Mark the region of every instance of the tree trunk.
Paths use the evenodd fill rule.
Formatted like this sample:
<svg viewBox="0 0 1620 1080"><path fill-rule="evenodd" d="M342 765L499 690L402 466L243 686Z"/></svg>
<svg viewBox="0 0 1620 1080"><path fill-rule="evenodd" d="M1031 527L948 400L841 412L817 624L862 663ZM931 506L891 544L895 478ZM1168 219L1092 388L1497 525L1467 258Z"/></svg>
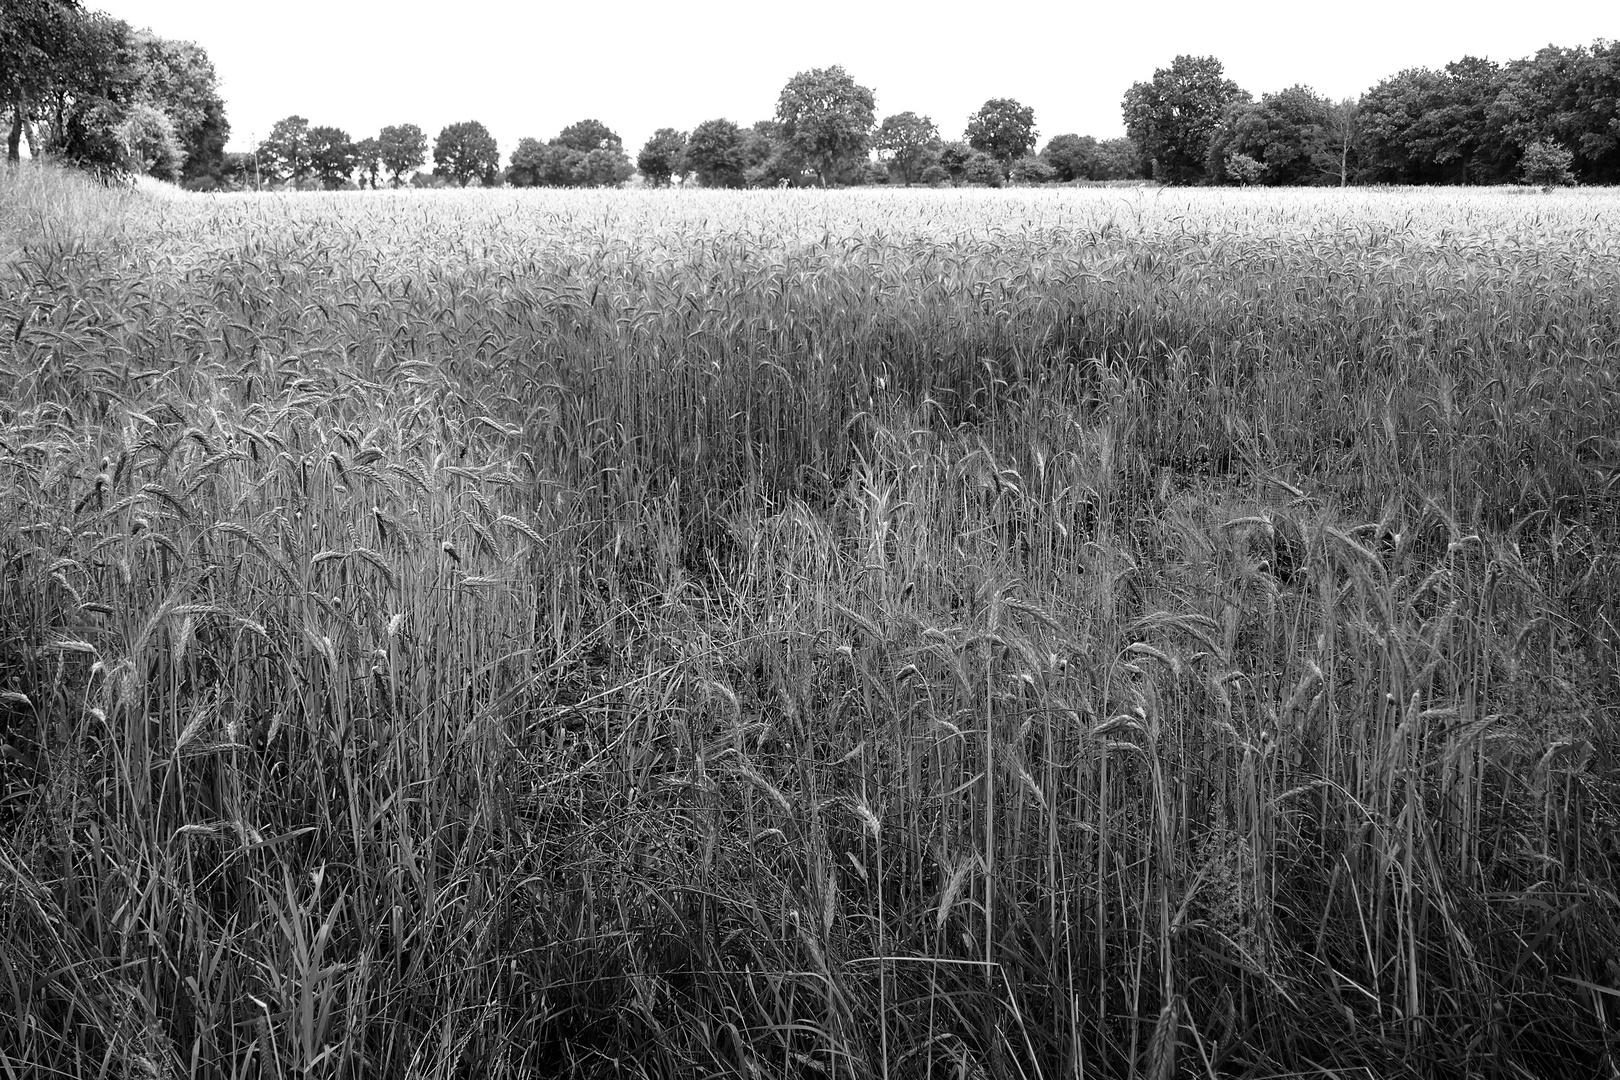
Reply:
<svg viewBox="0 0 1620 1080"><path fill-rule="evenodd" d="M13 96L11 104L13 115L13 120L7 143L7 161L11 164L16 164L20 162L20 145L23 132L25 108L23 96L19 93ZM30 146L32 151L32 139L30 139Z"/></svg>

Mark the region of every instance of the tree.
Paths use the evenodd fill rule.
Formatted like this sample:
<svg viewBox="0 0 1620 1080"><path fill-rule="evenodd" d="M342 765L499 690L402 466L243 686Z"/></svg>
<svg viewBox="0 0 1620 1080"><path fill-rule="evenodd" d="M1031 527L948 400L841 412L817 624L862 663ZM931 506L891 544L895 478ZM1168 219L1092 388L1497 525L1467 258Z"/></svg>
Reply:
<svg viewBox="0 0 1620 1080"><path fill-rule="evenodd" d="M1128 137L1112 138L1098 142L1099 170L1096 178L1100 180L1125 180L1143 177L1143 165L1141 151L1136 143Z"/></svg>
<svg viewBox="0 0 1620 1080"><path fill-rule="evenodd" d="M1041 156L1054 171L1055 178L1060 181L1087 180L1097 179L1095 174L1098 162L1098 140L1093 137L1068 133L1054 136L1040 152Z"/></svg>
<svg viewBox="0 0 1620 1080"><path fill-rule="evenodd" d="M799 151L785 138L782 124L775 120L762 120L741 131L741 153L744 165L744 183L751 187L774 187L801 183L806 162ZM835 178L840 183L861 183L860 169L865 160L856 158L842 163Z"/></svg>
<svg viewBox="0 0 1620 1080"><path fill-rule="evenodd" d="M746 162L743 151L743 138L741 130L731 120L717 119L703 122L694 129L688 139L685 157L686 171L693 172L704 187L743 187Z"/></svg>
<svg viewBox="0 0 1620 1080"><path fill-rule="evenodd" d="M593 119L585 119L574 123L564 128L552 142L583 153L598 149L622 149L622 141L617 134L600 121Z"/></svg>
<svg viewBox="0 0 1620 1080"><path fill-rule="evenodd" d="M76 0L9 0L0 16L0 108L10 109L12 120L7 146L7 159L14 163L20 160L20 145L26 132L32 144L32 124L51 89L69 77L66 60L89 18Z"/></svg>
<svg viewBox="0 0 1620 1080"><path fill-rule="evenodd" d="M1034 110L1009 98L997 98L986 101L982 107L969 118L965 134L969 145L973 148L987 153L1005 165L1033 150L1037 133L1034 127Z"/></svg>
<svg viewBox="0 0 1620 1080"><path fill-rule="evenodd" d="M1358 99L1346 97L1334 104L1330 112L1330 149L1332 156L1337 158L1336 170L1332 168L1333 162L1329 161L1329 180L1336 180L1339 187L1348 186L1353 171L1359 168L1359 155L1357 148L1360 103Z"/></svg>
<svg viewBox="0 0 1620 1080"><path fill-rule="evenodd" d="M1038 185L1053 182L1057 177L1056 170L1036 155L1028 154L1014 161L1008 169L1008 178L1013 183L1023 185Z"/></svg>
<svg viewBox="0 0 1620 1080"><path fill-rule="evenodd" d="M842 167L864 158L868 150L870 133L875 121L875 95L871 89L857 84L840 65L798 73L788 82L779 95L776 116L781 125L784 141L804 157L817 174L822 187L832 181Z"/></svg>
<svg viewBox="0 0 1620 1080"><path fill-rule="evenodd" d="M553 154L547 145L532 137L522 137L510 156L510 163L506 171L506 180L511 186L520 188L543 186L548 164Z"/></svg>
<svg viewBox="0 0 1620 1080"><path fill-rule="evenodd" d="M127 149L131 170L172 182L180 179L185 153L176 134L172 120L160 110L145 101L133 103L126 111L118 129L118 136Z"/></svg>
<svg viewBox="0 0 1620 1080"><path fill-rule="evenodd" d="M1142 155L1152 164L1154 178L1170 184L1198 183L1206 179L1206 168L1210 139L1229 106L1249 99L1249 95L1225 76L1223 67L1217 58L1182 55L1176 57L1169 68L1157 69L1149 82L1137 82L1127 91L1121 105L1128 136L1140 147Z"/></svg>
<svg viewBox="0 0 1620 1080"><path fill-rule="evenodd" d="M1567 148L1551 141L1538 141L1530 144L1523 155L1522 168L1523 179L1528 184L1544 186L1571 186L1577 181L1573 170L1574 154Z"/></svg>
<svg viewBox="0 0 1620 1080"><path fill-rule="evenodd" d="M168 40L142 29L131 36L139 78L136 90L138 99L162 112L169 120L177 139L183 169L170 179L217 176L223 160L224 148L230 129L219 92L217 74L205 50L192 42Z"/></svg>
<svg viewBox="0 0 1620 1080"><path fill-rule="evenodd" d="M1233 104L1211 138L1205 167L1210 181L1230 180L1248 185L1262 180L1269 185L1300 186L1323 182L1337 175L1340 158L1334 139L1334 104L1305 86L1296 86L1277 93L1264 94L1259 101ZM1245 168L1243 175L1229 174L1224 164L1234 158L1252 159L1263 167L1259 172Z"/></svg>
<svg viewBox="0 0 1620 1080"><path fill-rule="evenodd" d="M1099 141L1095 137L1072 134L1055 136L1041 151L1040 157L1057 172L1056 179L1063 181L1081 180L1092 181L1123 180L1139 175L1139 160L1135 144L1127 137Z"/></svg>
<svg viewBox="0 0 1620 1080"><path fill-rule="evenodd" d="M650 186L668 186L675 178L684 177L686 171L684 161L687 145L687 133L667 127L658 129L644 145L637 157L637 167Z"/></svg>
<svg viewBox="0 0 1620 1080"><path fill-rule="evenodd" d="M139 120L131 127L130 110L142 100L140 58L132 40L133 33L127 24L99 13L86 13L74 5L52 4L51 0L20 0L17 26L22 27L33 8L43 28L33 42L41 48L34 67L11 66L13 74L0 76L13 83L13 135L31 133L30 146L109 181L144 169L138 153L133 153L126 136L138 130L147 135L150 125ZM6 36L25 36L25 28L0 30ZM0 25L11 24L9 4Z"/></svg>
<svg viewBox="0 0 1620 1080"><path fill-rule="evenodd" d="M427 147L425 135L416 124L404 124L384 127L378 136L380 161L389 173L392 187L400 187L404 173L425 164Z"/></svg>
<svg viewBox="0 0 1620 1080"><path fill-rule="evenodd" d="M942 145L936 125L929 117L907 111L884 118L876 133L874 144L881 157L886 155L889 172L908 186L917 181L925 168L937 158L938 148Z"/></svg>
<svg viewBox="0 0 1620 1080"><path fill-rule="evenodd" d="M434 174L446 177L463 188L476 179L487 187L493 185L498 177L500 168L498 147L496 141L483 124L475 120L453 123L443 128L436 139L433 152Z"/></svg>
<svg viewBox="0 0 1620 1080"><path fill-rule="evenodd" d="M1513 180L1518 164L1518 144L1503 129L1511 109L1502 108L1503 76L1500 67L1489 61L1466 57L1441 70L1409 69L1380 82L1362 97L1358 114L1363 170L1370 179L1398 183L1492 183Z"/></svg>
<svg viewBox="0 0 1620 1080"><path fill-rule="evenodd" d="M619 146L597 148L586 153L573 169L574 178L579 187L619 187L633 175L634 169L627 156Z"/></svg>
<svg viewBox="0 0 1620 1080"><path fill-rule="evenodd" d="M1525 150L1537 142L1556 142L1572 153L1572 168L1578 179L1587 184L1620 184L1620 102L1620 41L1599 40L1590 47L1564 48L1548 45L1529 58L1509 62L1500 74L1499 91L1491 109L1492 124L1508 145Z"/></svg>
<svg viewBox="0 0 1620 1080"><path fill-rule="evenodd" d="M340 189L347 185L355 168L354 145L347 132L335 127L319 126L308 129L308 145L311 168L323 188L330 190Z"/></svg>
<svg viewBox="0 0 1620 1080"><path fill-rule="evenodd" d="M967 164L976 152L964 141L951 141L943 144L938 151L938 163L946 172L953 184L960 183L965 180Z"/></svg>
<svg viewBox="0 0 1620 1080"><path fill-rule="evenodd" d="M963 167L963 178L967 184L977 186L1002 187L1005 179L1005 172L1001 163L987 152L975 150L971 152Z"/></svg>
<svg viewBox="0 0 1620 1080"><path fill-rule="evenodd" d="M268 136L259 144L258 151L261 170L274 182L290 183L295 187L301 185L308 176L312 167L310 152L310 124L303 116L292 115L276 122Z"/></svg>
<svg viewBox="0 0 1620 1080"><path fill-rule="evenodd" d="M377 137L369 137L353 143L352 149L353 167L361 175L361 186L368 186L376 191L378 176L381 168L380 151L381 144Z"/></svg>
<svg viewBox="0 0 1620 1080"><path fill-rule="evenodd" d="M1233 152L1228 154L1223 164L1224 173L1236 183L1247 186L1257 183L1268 173L1268 166L1256 158L1241 152Z"/></svg>

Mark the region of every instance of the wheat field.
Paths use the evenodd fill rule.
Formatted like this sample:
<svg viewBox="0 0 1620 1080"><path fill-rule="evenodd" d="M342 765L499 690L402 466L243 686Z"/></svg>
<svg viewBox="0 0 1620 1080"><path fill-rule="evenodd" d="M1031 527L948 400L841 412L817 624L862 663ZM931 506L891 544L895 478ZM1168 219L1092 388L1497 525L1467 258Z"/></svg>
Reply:
<svg viewBox="0 0 1620 1080"><path fill-rule="evenodd" d="M460 192L158 198L25 168L0 179L0 1060L4 1076L255 1077L1303 1077L1618 1076L1620 1000L1620 197L1612 191L1248 191Z"/></svg>

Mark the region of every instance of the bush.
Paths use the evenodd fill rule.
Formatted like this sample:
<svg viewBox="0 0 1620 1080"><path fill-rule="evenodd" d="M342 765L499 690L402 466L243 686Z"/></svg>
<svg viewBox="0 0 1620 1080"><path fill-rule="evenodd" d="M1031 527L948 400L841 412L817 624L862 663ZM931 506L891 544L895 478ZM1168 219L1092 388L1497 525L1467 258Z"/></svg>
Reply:
<svg viewBox="0 0 1620 1080"><path fill-rule="evenodd" d="M1571 151L1559 143L1548 140L1539 140L1526 147L1521 166L1523 178L1527 184L1546 186L1569 186L1576 183L1573 167L1573 155Z"/></svg>
<svg viewBox="0 0 1620 1080"><path fill-rule="evenodd" d="M935 187L949 185L951 178L949 171L943 166L939 164L928 165L922 172L920 178L923 184Z"/></svg>
<svg viewBox="0 0 1620 1080"><path fill-rule="evenodd" d="M1258 183L1266 170L1265 164L1247 154L1235 152L1228 155L1225 164L1225 171L1228 177L1235 182L1247 186Z"/></svg>
<svg viewBox="0 0 1620 1080"><path fill-rule="evenodd" d="M1036 185L1049 183L1058 178L1058 170L1040 158L1034 155L1026 155L1013 162L1010 171L1010 179L1014 184L1027 185Z"/></svg>
<svg viewBox="0 0 1620 1080"><path fill-rule="evenodd" d="M990 155L981 151L975 151L967 160L964 167L964 179L969 185L985 186L997 188L1003 186L1005 180L1000 163Z"/></svg>

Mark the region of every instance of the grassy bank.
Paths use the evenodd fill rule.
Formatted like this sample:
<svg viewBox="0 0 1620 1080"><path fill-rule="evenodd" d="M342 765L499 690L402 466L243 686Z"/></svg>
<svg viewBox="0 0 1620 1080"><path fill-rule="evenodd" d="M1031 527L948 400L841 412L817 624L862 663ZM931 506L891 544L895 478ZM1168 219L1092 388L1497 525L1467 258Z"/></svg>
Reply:
<svg viewBox="0 0 1620 1080"><path fill-rule="evenodd" d="M17 1073L373 1076L696 1075L950 1077L1593 1074L1611 1068L1620 981L1616 753L1620 498L1620 201L1611 193L1340 192L437 193L167 200L88 193L74 229L50 226L54 179L35 175L0 199L34 213L0 272L0 1017L0 1059Z"/></svg>

